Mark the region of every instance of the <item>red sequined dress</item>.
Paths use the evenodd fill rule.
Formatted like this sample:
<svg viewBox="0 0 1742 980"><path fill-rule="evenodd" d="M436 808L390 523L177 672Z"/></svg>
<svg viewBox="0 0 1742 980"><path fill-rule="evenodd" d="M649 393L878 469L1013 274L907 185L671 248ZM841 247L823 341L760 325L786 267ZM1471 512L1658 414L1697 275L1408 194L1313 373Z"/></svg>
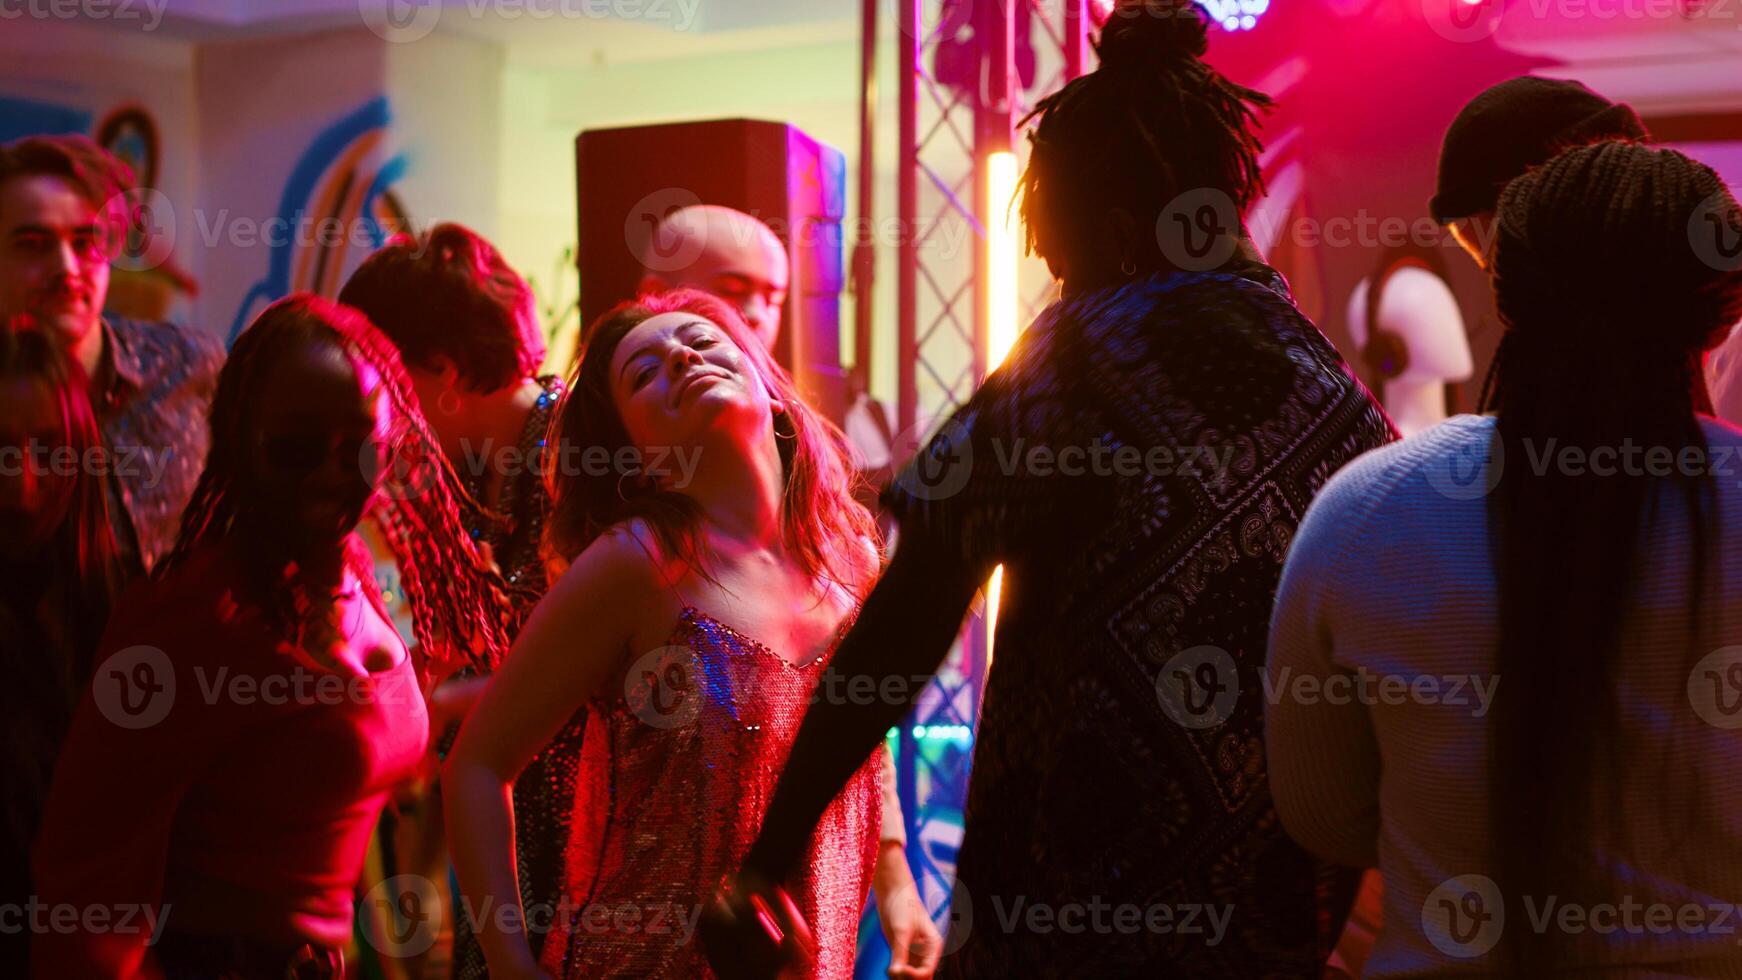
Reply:
<svg viewBox="0 0 1742 980"><path fill-rule="evenodd" d="M590 704L567 846L564 898L542 956L544 969L559 977L712 977L695 930L701 909L727 874L738 869L756 834L812 695L846 629L845 623L827 653L796 667L759 642L686 605L668 645L640 657L629 669L623 696ZM881 799L877 756L870 757L829 805L810 843L807 858L788 888L817 939L816 979L852 977L858 923L868 895L879 838Z"/></svg>

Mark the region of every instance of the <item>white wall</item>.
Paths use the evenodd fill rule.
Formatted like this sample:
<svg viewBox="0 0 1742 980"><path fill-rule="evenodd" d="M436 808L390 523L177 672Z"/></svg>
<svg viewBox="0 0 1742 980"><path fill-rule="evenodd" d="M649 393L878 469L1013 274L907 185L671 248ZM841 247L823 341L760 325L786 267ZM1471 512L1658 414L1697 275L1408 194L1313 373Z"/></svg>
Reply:
<svg viewBox="0 0 1742 980"><path fill-rule="evenodd" d="M209 306L233 319L239 309L251 314L287 289L308 288L331 295L373 246L368 210L358 207L372 181L390 187L416 228L447 220L463 222L490 236L499 230L497 203L501 53L493 44L440 35L412 44L389 44L361 27L306 36L201 44L198 57L200 106L207 123L201 149L209 174L200 196L199 234L213 274ZM250 233L298 212L311 216L338 216L337 236L307 224L270 226L273 235ZM294 181L299 164L315 168Z"/></svg>

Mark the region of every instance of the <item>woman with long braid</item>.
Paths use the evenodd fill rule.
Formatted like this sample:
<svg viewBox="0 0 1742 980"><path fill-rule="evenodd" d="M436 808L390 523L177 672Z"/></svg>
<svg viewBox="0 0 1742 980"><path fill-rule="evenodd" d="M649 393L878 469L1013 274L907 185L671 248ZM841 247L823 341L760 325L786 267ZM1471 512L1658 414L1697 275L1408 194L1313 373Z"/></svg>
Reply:
<svg viewBox="0 0 1742 980"><path fill-rule="evenodd" d="M457 482L424 423L396 352L358 313L310 295L294 295L271 306L240 336L219 378L211 415L212 449L187 511L178 545L155 578L125 595L101 646L103 660L73 723L47 802L33 865L45 904L146 912L128 927L39 934L33 964L37 976L342 977L341 947L350 935L354 892L367 838L390 788L420 763L429 733L420 680L468 663L491 664L504 648L513 616L499 581L473 550L456 509ZM369 509L379 507L411 601L418 647L407 651L386 615L355 527Z"/></svg>
<svg viewBox="0 0 1742 980"><path fill-rule="evenodd" d="M1509 183L1499 201L1492 269L1497 308L1506 327L1481 416L1463 416L1355 462L1332 480L1303 520L1280 586L1269 664L1272 684L1329 691L1367 674L1377 688L1398 677L1432 698L1278 700L1266 732L1278 809L1291 835L1328 859L1378 867L1384 879L1385 918L1365 976L1739 976L1742 958L1727 911L1742 890L1742 742L1735 733L1742 632L1742 432L1712 418L1699 360L1742 315L1742 271L1712 246L1742 232L1742 208L1710 169L1674 151L1618 141L1573 148Z"/></svg>
<svg viewBox="0 0 1742 980"><path fill-rule="evenodd" d="M893 560L836 659L842 674L905 678L932 673L947 653L976 589L1003 563L1003 598L978 727L957 882L944 976L1312 976L1319 971L1340 927L1355 874L1321 865L1283 835L1270 800L1261 741L1263 693L1257 682L1272 593L1296 519L1331 471L1392 437L1384 416L1239 228L1238 214L1262 193L1254 117L1269 99L1225 79L1202 60L1208 44L1200 10L1190 2L1120 2L1097 45L1101 66L1040 103L1022 202L1033 245L1062 281L1063 300L1048 309L886 495L902 529ZM715 919L715 966L756 960L756 933L782 903L776 888L799 868L820 811L909 704L814 704L807 716L755 847ZM1210 240L1157 239L1181 219ZM1199 204L1224 207L1219 230L1199 219Z"/></svg>

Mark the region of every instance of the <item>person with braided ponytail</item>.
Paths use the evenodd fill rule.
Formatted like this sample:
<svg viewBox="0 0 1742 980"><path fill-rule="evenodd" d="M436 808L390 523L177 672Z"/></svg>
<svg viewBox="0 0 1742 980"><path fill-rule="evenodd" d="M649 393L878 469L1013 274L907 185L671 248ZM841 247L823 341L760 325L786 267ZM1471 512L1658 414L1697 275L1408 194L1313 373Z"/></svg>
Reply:
<svg viewBox="0 0 1742 980"><path fill-rule="evenodd" d="M1711 170L1676 151L1612 140L1567 150L1508 184L1498 201L1491 266L1497 308L1506 329L1480 416L1462 416L1355 462L1332 479L1304 518L1283 574L1271 638L1270 676L1329 690L1361 677L1408 678L1411 698L1278 703L1266 732L1274 791L1285 827L1308 848L1329 858L1378 867L1384 880L1385 919L1364 976L1737 976L1742 954L1718 908L1742 892L1742 839L1733 817L1742 802L1742 743L1735 734L1742 608L1742 486L1737 477L1742 431L1712 417L1699 361L1742 314L1742 269L1718 259L1699 234L1742 235L1742 207Z"/></svg>
<svg viewBox="0 0 1742 980"><path fill-rule="evenodd" d="M368 837L389 791L421 764L428 735L425 682L466 664L492 666L506 647L514 613L503 584L472 547L456 507L458 484L425 423L395 349L356 311L300 293L273 304L239 337L218 380L211 415L211 449L187 510L177 545L150 580L125 593L105 635L93 684L76 714L50 789L33 865L43 902L89 908L146 910L150 928L51 931L38 935L32 963L38 977L101 976L228 977L343 976L341 946L350 937L354 894ZM408 651L387 616L355 526L375 511L402 569L418 642Z"/></svg>
<svg viewBox="0 0 1742 980"><path fill-rule="evenodd" d="M1062 295L884 494L901 527L895 555L837 656L837 671L878 681L931 675L947 655L975 592L1001 563L1004 589L979 721L942 976L1317 976L1347 912L1357 873L1317 861L1282 833L1269 797L1262 746L1263 689L1256 683L1274 588L1296 520L1330 472L1394 436L1382 412L1246 237L1238 215L1263 193L1255 126L1269 98L1225 79L1207 63L1203 12L1193 3L1121 0L1096 44L1101 65L1037 105L1021 205L1031 244L1061 281ZM722 975L774 977L785 957L784 891L828 801L912 704L905 698L867 703L814 703L807 714L754 848L703 920L713 965Z"/></svg>

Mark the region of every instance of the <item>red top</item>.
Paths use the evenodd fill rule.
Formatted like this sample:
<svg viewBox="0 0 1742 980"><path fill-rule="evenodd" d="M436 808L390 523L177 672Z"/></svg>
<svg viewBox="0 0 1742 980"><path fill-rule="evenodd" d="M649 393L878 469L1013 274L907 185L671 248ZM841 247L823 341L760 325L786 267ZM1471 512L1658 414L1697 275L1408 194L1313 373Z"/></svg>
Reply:
<svg viewBox="0 0 1742 980"><path fill-rule="evenodd" d="M214 549L193 555L159 581L144 581L124 595L100 647L98 668L59 759L33 856L43 927L33 932L33 971L40 978L158 976L148 949L154 931L237 935L290 946L307 941L338 945L350 938L354 894L372 829L392 787L415 771L427 744L428 720L414 669L397 637L391 641L392 666L370 674L322 668L270 630L255 609L238 607L229 589L239 572ZM54 927L57 906L78 910L60 913L74 926Z"/></svg>

